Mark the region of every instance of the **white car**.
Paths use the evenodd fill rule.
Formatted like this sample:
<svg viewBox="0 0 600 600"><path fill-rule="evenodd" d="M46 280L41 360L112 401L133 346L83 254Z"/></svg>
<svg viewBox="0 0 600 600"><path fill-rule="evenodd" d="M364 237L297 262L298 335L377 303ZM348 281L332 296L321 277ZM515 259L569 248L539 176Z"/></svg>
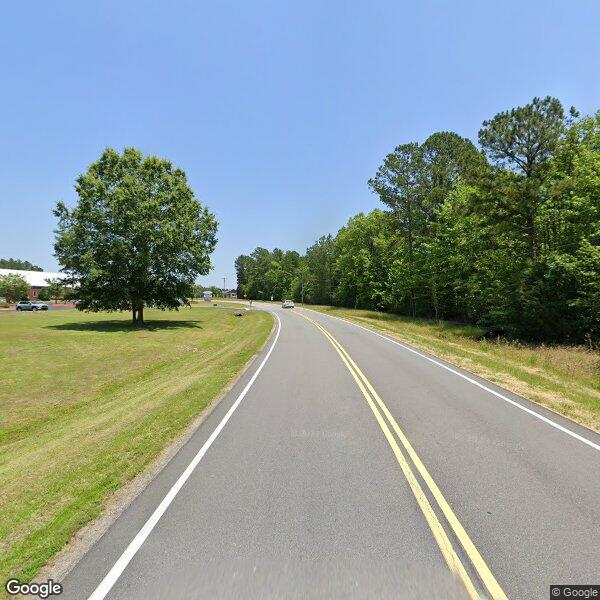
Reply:
<svg viewBox="0 0 600 600"><path fill-rule="evenodd" d="M294 308L294 302L291 300L285 300L282 305L282 308Z"/></svg>
<svg viewBox="0 0 600 600"><path fill-rule="evenodd" d="M48 310L48 306L46 303L38 301L21 301L16 304L16 311L29 311Z"/></svg>

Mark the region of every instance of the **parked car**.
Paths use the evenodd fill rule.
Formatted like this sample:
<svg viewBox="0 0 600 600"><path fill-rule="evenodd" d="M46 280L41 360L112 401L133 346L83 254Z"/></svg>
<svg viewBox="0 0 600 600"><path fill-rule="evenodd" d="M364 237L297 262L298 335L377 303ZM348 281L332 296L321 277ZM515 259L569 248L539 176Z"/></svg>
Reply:
<svg viewBox="0 0 600 600"><path fill-rule="evenodd" d="M16 311L29 311L48 310L48 306L46 303L38 301L19 301L16 305Z"/></svg>
<svg viewBox="0 0 600 600"><path fill-rule="evenodd" d="M294 308L294 302L291 300L285 300L282 305L283 308Z"/></svg>

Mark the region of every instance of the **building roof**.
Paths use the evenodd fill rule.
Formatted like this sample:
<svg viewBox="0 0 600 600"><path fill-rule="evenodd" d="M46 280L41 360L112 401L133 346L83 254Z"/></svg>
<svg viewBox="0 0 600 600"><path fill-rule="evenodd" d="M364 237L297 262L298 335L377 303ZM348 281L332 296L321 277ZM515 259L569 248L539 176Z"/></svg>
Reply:
<svg viewBox="0 0 600 600"><path fill-rule="evenodd" d="M39 271L31 271L12 269L8 269L0 268L0 276L10 274L17 274L24 278L31 287L47 287L48 285L45 279L63 279L67 276L63 273Z"/></svg>

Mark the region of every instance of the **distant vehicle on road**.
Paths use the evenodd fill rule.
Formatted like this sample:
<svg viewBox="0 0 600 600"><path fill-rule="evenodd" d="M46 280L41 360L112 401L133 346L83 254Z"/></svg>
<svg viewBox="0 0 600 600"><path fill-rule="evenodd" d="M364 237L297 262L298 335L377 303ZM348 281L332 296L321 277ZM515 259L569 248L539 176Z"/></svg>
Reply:
<svg viewBox="0 0 600 600"><path fill-rule="evenodd" d="M16 311L29 311L48 310L48 306L46 303L38 301L33 302L29 301L21 301L16 304Z"/></svg>
<svg viewBox="0 0 600 600"><path fill-rule="evenodd" d="M294 302L291 300L285 300L282 305L283 308L294 308Z"/></svg>
<svg viewBox="0 0 600 600"><path fill-rule="evenodd" d="M203 294L203 299L208 302L212 301L213 296L212 291L204 291Z"/></svg>

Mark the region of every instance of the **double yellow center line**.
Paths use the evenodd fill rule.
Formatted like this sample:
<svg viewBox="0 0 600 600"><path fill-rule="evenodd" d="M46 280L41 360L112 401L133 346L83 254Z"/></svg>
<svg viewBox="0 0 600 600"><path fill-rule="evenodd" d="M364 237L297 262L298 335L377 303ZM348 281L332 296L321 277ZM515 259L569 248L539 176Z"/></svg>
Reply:
<svg viewBox="0 0 600 600"><path fill-rule="evenodd" d="M508 600L505 594L444 497L397 422L364 374L334 336L317 322L303 314L297 313L316 326L332 344L351 374L366 400L386 438L401 468L447 564L452 571L462 582L471 598L478 599L479 595L470 577L424 492L417 478L390 429L391 427L432 495L488 592L493 600Z"/></svg>

